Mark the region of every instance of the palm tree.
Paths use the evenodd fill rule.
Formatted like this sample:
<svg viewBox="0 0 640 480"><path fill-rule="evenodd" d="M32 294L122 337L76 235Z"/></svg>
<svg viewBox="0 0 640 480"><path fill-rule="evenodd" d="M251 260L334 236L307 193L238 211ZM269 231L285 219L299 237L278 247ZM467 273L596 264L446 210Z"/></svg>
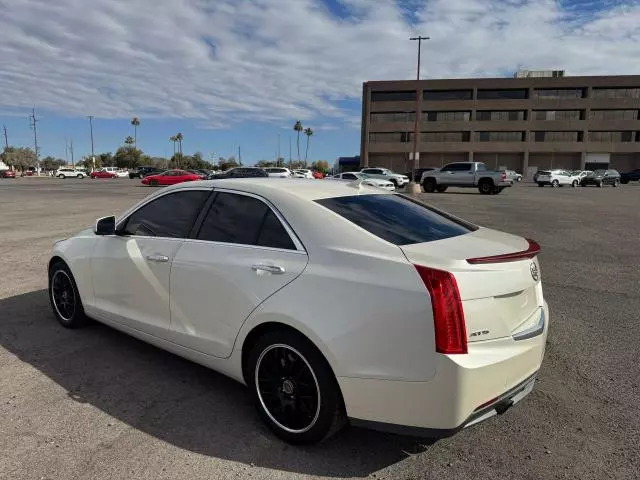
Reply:
<svg viewBox="0 0 640 480"><path fill-rule="evenodd" d="M305 157L305 169L307 165L308 154L310 141L310 137L314 134L313 130L310 128L305 128L304 133L307 137L307 141Z"/></svg>
<svg viewBox="0 0 640 480"><path fill-rule="evenodd" d="M304 131L304 128L301 122L298 119L295 124L293 129L297 132L297 145L298 157L298 161L300 161L300 133Z"/></svg>
<svg viewBox="0 0 640 480"><path fill-rule="evenodd" d="M179 145L179 151L181 157L183 153L182 146L182 142L183 138L184 138L182 133L178 132L176 136L176 140L178 141Z"/></svg>
<svg viewBox="0 0 640 480"><path fill-rule="evenodd" d="M131 123L134 127L134 145L136 149L137 147L137 128L140 124L140 119L137 117L133 117L133 120L132 118Z"/></svg>
<svg viewBox="0 0 640 480"><path fill-rule="evenodd" d="M173 154L175 158L176 150L176 146L177 138L176 136L172 136L168 139L173 142Z"/></svg>

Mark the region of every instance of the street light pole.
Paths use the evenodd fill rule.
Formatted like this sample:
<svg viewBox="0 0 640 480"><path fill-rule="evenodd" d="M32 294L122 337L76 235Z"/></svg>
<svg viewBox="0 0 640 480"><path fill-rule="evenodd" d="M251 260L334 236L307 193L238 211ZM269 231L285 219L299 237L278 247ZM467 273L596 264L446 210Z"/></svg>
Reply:
<svg viewBox="0 0 640 480"><path fill-rule="evenodd" d="M94 148L93 127L93 123L92 125L93 116L89 116L90 130L91 141L92 161L92 169L95 170L95 158Z"/></svg>
<svg viewBox="0 0 640 480"><path fill-rule="evenodd" d="M419 117L420 99L419 86L417 82L416 87L416 98L415 119L415 123L413 145L413 158L414 164L410 181L407 187L407 191L410 193L420 193L420 188L419 184L415 182L415 177L419 168L419 154L418 149L419 127ZM416 79L418 83L420 79L421 51L421 44L423 40L430 40L430 37L424 36L418 36L416 37L411 37L410 40L419 42L418 43L417 74Z"/></svg>

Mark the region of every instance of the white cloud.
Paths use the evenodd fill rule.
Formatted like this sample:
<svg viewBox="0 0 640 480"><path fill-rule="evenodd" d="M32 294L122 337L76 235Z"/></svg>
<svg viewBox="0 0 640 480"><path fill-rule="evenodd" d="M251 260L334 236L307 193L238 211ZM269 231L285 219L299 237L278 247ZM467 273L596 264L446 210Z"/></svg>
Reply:
<svg viewBox="0 0 640 480"><path fill-rule="evenodd" d="M424 75L437 78L496 75L522 67L565 69L571 74L640 74L637 45L640 38L640 6L633 0L594 12L592 1L588 13L575 7L564 10L556 0L404 0L401 7L394 0L342 0L348 19L337 18L315 0L58 0L0 0L0 33L0 104L6 112L33 106L66 115L92 115L115 118L131 116L189 118L204 126L223 127L241 121L287 122L293 119L308 121L325 117L347 124L353 123L359 114L340 107L340 100L358 100L364 80L413 78L416 48L407 38L416 32L431 36L424 49Z"/></svg>

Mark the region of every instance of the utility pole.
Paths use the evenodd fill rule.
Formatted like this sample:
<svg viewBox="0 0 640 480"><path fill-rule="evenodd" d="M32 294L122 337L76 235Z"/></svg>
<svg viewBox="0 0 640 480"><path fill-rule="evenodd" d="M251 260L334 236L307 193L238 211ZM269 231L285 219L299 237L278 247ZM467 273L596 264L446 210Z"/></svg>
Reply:
<svg viewBox="0 0 640 480"><path fill-rule="evenodd" d="M278 133L278 146L277 151L276 166L279 166L280 159L281 155L281 152L280 133Z"/></svg>
<svg viewBox="0 0 640 480"><path fill-rule="evenodd" d="M36 169L38 174L40 173L39 170L39 150L37 140L37 129L36 125L39 120L36 117L35 112L35 108L32 109L32 113L30 116L30 123L32 128L34 132L34 144L36 159Z"/></svg>
<svg viewBox="0 0 640 480"><path fill-rule="evenodd" d="M65 137L65 156L67 166L69 162L68 149L68 140L66 136Z"/></svg>
<svg viewBox="0 0 640 480"><path fill-rule="evenodd" d="M239 165L242 166L241 151L241 146L238 146L238 157Z"/></svg>
<svg viewBox="0 0 640 480"><path fill-rule="evenodd" d="M73 145L73 141L71 138L70 143L70 145L69 150L70 148L71 157L72 167L74 167L74 156Z"/></svg>
<svg viewBox="0 0 640 480"><path fill-rule="evenodd" d="M289 168L291 168L292 164L292 150L291 135L289 135Z"/></svg>
<svg viewBox="0 0 640 480"><path fill-rule="evenodd" d="M92 166L94 170L95 168L95 159L94 146L93 129L92 122L93 116L89 116L90 129L91 143L92 161L93 165Z"/></svg>
<svg viewBox="0 0 640 480"><path fill-rule="evenodd" d="M418 82L416 85L416 98L415 123L413 145L413 159L414 163L409 185L407 190L411 193L420 193L420 186L415 183L415 178L419 165L418 139L419 137L419 114L421 93L420 92ZM421 44L423 40L430 40L430 37L419 36L410 38L411 41L418 41L417 77L417 83L420 79L421 51Z"/></svg>
<svg viewBox="0 0 640 480"><path fill-rule="evenodd" d="M8 137L6 125L3 125L4 134L5 142L5 150L8 149L9 146L8 141Z"/></svg>

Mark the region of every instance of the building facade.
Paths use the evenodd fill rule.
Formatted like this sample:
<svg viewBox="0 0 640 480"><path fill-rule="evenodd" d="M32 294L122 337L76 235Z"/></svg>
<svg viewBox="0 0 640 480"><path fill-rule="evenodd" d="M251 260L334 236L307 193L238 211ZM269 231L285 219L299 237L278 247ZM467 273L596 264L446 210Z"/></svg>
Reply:
<svg viewBox="0 0 640 480"><path fill-rule="evenodd" d="M509 168L530 176L538 169L562 168L575 169L613 168L623 171L640 167L640 76L548 76L542 77L529 76L522 78L497 78L403 81L376 81L364 83L361 150L361 166L380 166L403 172L413 169L414 132L417 117L419 135L417 145L420 167L440 167L453 161L481 161L491 168Z"/></svg>

